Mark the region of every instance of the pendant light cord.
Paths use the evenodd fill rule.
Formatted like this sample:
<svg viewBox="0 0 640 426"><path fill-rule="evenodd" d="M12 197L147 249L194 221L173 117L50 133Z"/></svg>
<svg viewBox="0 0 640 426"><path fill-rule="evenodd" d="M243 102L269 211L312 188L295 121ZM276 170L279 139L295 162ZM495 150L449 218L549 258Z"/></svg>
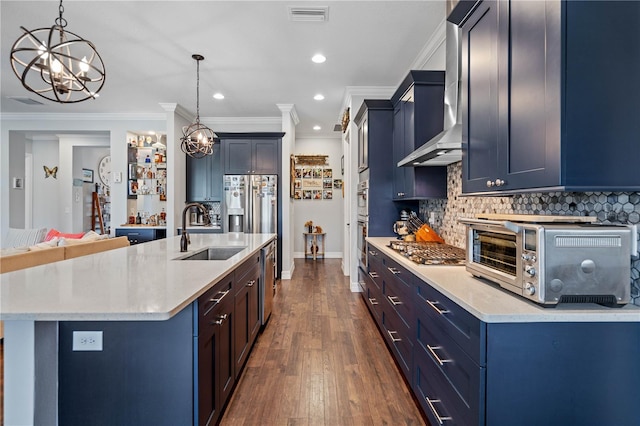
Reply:
<svg viewBox="0 0 640 426"><path fill-rule="evenodd" d="M200 59L197 59L197 103L196 101L197 105L196 124L200 122L199 117L199 67Z"/></svg>

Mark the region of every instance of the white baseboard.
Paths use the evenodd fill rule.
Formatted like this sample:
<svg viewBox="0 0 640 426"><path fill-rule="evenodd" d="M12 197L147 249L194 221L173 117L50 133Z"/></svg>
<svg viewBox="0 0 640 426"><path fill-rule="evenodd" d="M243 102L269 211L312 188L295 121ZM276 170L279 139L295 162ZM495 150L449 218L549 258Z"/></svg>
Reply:
<svg viewBox="0 0 640 426"><path fill-rule="evenodd" d="M362 292L362 289L357 281L351 281L350 284L350 288L351 292Z"/></svg>

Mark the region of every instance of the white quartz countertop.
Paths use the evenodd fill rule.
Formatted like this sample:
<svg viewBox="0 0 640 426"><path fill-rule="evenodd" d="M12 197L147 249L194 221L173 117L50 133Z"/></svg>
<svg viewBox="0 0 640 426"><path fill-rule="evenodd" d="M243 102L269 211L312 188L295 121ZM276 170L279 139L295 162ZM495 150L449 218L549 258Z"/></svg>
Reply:
<svg viewBox="0 0 640 426"><path fill-rule="evenodd" d="M563 304L549 308L542 307L501 288L496 284L473 277L464 266L418 265L387 246L394 237L369 237L367 241L415 274L419 278L423 280L481 320L488 323L521 322L640 322L640 307L629 304L622 308L610 308L595 304Z"/></svg>
<svg viewBox="0 0 640 426"><path fill-rule="evenodd" d="M0 274L0 320L38 320L43 321L82 320L166 320L176 314L274 238L277 234L257 234L229 233L225 234L190 234L191 242L187 253L180 253L180 236L154 241L7 273ZM229 259L224 261L202 260L173 260L208 247L233 247L247 247Z"/></svg>

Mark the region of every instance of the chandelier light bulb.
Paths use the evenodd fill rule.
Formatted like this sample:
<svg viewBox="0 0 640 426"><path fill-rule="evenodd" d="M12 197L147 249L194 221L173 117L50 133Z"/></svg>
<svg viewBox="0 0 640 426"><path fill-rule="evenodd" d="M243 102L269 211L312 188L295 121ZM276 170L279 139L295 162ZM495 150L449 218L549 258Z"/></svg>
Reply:
<svg viewBox="0 0 640 426"><path fill-rule="evenodd" d="M79 62L79 67L81 71L87 73L85 72L89 71L89 64L87 61L87 59L85 55L82 59L83 60Z"/></svg>
<svg viewBox="0 0 640 426"><path fill-rule="evenodd" d="M55 60L51 63L51 71L55 73L60 73L62 70L62 65L57 59L53 59Z"/></svg>

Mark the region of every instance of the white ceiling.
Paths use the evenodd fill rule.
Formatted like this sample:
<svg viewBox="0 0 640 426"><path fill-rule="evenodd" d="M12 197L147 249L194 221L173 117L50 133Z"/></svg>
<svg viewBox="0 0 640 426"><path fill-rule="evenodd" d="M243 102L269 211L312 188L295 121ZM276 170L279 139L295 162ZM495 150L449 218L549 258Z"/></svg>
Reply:
<svg viewBox="0 0 640 426"><path fill-rule="evenodd" d="M159 103L178 103L195 115L196 97L196 62L190 57L195 52L206 58L200 65L200 117L281 117L277 104L294 104L300 121L296 129L298 135L317 134L311 129L315 124L322 127L321 134L334 135L333 128L340 120L346 90L355 86L378 87L397 87L410 69L422 66L426 56L433 52L433 35L445 16L445 0L393 1L144 1L120 1L68 0L63 3L67 29L93 42L105 62L107 77L99 98L76 104L61 105L42 98L24 89L11 69L9 58L12 44L22 33L20 25L30 30L52 26L58 15L58 0L32 1L26 0L14 1L0 0L1 44L1 113L128 113L151 114L165 113ZM329 6L328 22L291 22L288 13L288 6ZM28 97L41 101L45 105L26 105L8 97ZM314 64L309 58L320 51L328 58L324 64ZM222 92L226 97L222 102L211 98L214 92ZM322 93L326 100L314 101L313 95Z"/></svg>

